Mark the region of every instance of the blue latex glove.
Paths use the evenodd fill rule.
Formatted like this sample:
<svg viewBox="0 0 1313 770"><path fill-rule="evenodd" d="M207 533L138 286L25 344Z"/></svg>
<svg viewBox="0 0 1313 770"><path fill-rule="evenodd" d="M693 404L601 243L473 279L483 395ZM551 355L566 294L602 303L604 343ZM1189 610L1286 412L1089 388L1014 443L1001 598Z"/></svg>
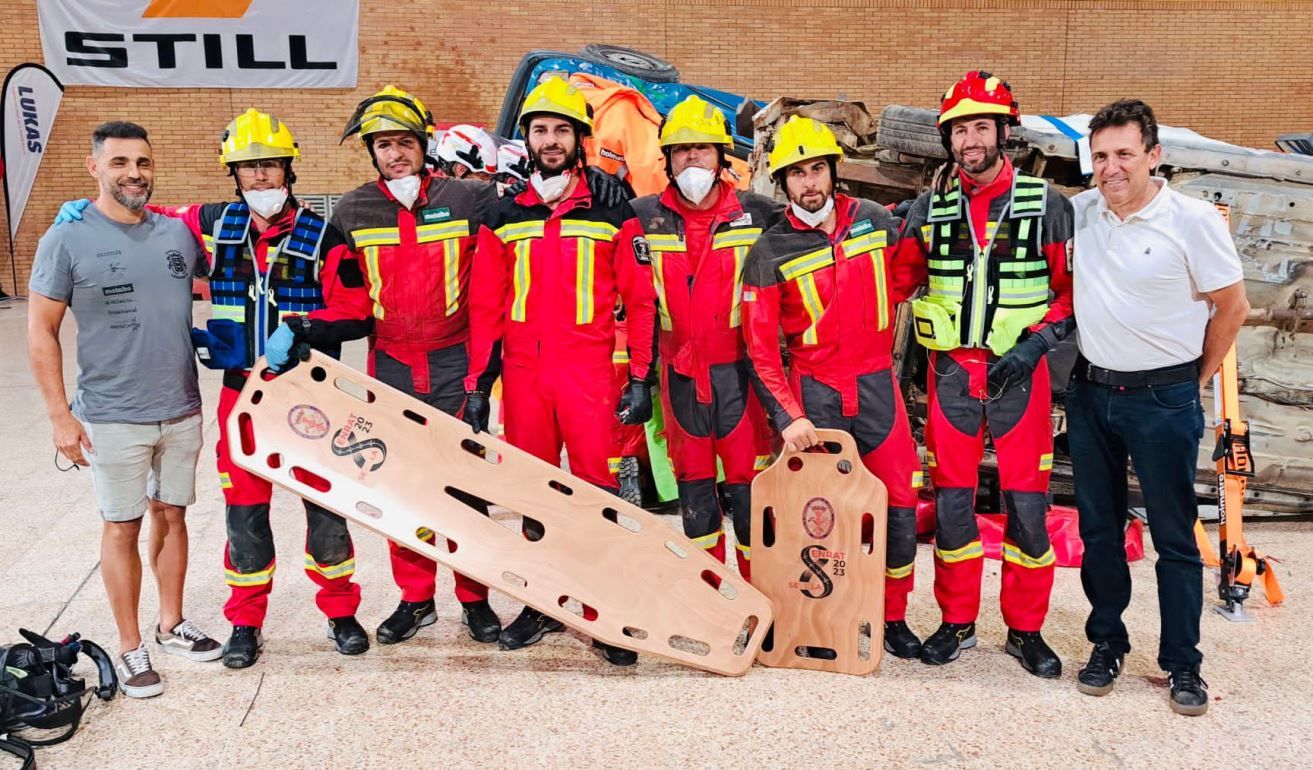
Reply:
<svg viewBox="0 0 1313 770"><path fill-rule="evenodd" d="M269 338L265 346L265 357L272 370L276 372L281 372L288 368L292 350L296 343L296 335L287 323L282 323Z"/></svg>
<svg viewBox="0 0 1313 770"><path fill-rule="evenodd" d="M71 200L63 203L53 223L56 226L67 223L76 221L80 221L84 218L82 213L91 203L90 199L85 198L81 199Z"/></svg>

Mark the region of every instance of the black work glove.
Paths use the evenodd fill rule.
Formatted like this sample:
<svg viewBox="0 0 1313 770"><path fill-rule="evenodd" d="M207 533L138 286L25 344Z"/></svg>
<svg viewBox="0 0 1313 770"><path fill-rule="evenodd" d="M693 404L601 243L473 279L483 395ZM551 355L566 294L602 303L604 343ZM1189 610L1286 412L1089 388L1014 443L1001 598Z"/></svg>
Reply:
<svg viewBox="0 0 1313 770"><path fill-rule="evenodd" d="M1014 386L1029 382L1038 363L1057 343L1069 336L1075 328L1075 319L1074 317L1051 323L1034 332L1023 336L1016 345L997 361L989 366L987 374L987 385L1000 396Z"/></svg>
<svg viewBox="0 0 1313 770"><path fill-rule="evenodd" d="M515 180L507 185L504 190L501 197L508 198L513 198L521 194L527 190L529 184L524 180Z"/></svg>
<svg viewBox="0 0 1313 770"><path fill-rule="evenodd" d="M635 195L629 185L618 177L607 173L598 168L588 165L585 169L585 178L593 198L606 207L616 207L633 199Z"/></svg>
<svg viewBox="0 0 1313 770"><path fill-rule="evenodd" d="M470 426L474 433L486 432L488 428L490 415L490 404L488 395L480 391L467 391L462 416L465 423Z"/></svg>
<svg viewBox="0 0 1313 770"><path fill-rule="evenodd" d="M616 412L616 417L622 425L638 425L647 422L652 416L651 385L644 380L631 377L627 386L620 399Z"/></svg>

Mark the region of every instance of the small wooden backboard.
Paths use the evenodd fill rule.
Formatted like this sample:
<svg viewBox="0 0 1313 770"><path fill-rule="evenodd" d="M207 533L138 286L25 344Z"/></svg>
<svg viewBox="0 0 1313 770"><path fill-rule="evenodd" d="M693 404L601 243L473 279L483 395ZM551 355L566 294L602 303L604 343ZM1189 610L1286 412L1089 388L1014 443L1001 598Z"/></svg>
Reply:
<svg viewBox="0 0 1313 770"><path fill-rule="evenodd" d="M840 430L818 430L823 449L796 453L785 452L753 481L752 492L752 583L773 601L776 621L757 658L765 665L865 675L878 668L883 649L885 542L888 500L885 485L864 467L852 436Z"/></svg>
<svg viewBox="0 0 1313 770"><path fill-rule="evenodd" d="M316 352L308 360L275 378L260 360L232 412L229 425L233 463L454 570L514 597L596 640L715 673L740 676L748 671L772 618L772 606L762 594L655 516L485 433L474 434L465 423ZM535 542L522 535L520 518L489 518L480 511L484 501L538 521L546 534ZM447 542L425 543L425 529Z"/></svg>

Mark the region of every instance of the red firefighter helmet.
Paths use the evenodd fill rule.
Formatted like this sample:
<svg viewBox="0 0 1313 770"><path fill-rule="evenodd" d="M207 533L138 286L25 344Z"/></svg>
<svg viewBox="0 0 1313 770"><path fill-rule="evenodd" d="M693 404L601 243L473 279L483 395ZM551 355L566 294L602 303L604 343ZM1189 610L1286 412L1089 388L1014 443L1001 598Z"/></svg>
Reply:
<svg viewBox="0 0 1313 770"><path fill-rule="evenodd" d="M1018 103L1014 97L1009 84L985 71L970 71L942 96L938 126L944 130L954 119L969 116L998 116L1003 118L1011 125L1020 125L1020 115Z"/></svg>

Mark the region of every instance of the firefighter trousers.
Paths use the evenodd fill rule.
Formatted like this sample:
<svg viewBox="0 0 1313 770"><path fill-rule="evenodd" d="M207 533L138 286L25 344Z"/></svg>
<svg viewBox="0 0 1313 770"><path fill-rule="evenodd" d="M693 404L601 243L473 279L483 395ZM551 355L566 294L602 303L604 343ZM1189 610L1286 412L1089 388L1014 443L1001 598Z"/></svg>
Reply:
<svg viewBox="0 0 1313 770"><path fill-rule="evenodd" d="M428 352L430 387L429 393L417 393L414 387L411 368L385 352L376 350L371 353L371 374L383 383L402 391L448 414L460 417L465 399L463 381L469 365L465 343ZM422 602L435 598L437 565L432 559L389 541L389 553L394 580L401 590L401 601ZM487 587L459 573L454 573L456 598L463 603L486 600L488 595ZM431 544L436 541L435 533L425 530L422 538Z"/></svg>
<svg viewBox="0 0 1313 770"><path fill-rule="evenodd" d="M1053 455L1050 378L1046 359L1041 359L1029 383L1015 386L1000 394L986 387L988 365L998 358L986 349L962 349L931 353L928 380L927 456L936 499L935 595L946 623L974 623L979 611L984 550L975 517L975 496L986 429L992 439L997 461L1000 490L1007 517L1003 545L1001 609L1007 627L1020 631L1040 631L1046 615L1054 577L1055 558L1047 534L1048 487Z"/></svg>
<svg viewBox="0 0 1313 770"><path fill-rule="evenodd" d="M764 411L750 385L746 361L710 366L711 404L698 403L695 382L666 365L661 381L661 394L670 458L677 482L685 536L723 562L726 558L726 540L722 523L724 515L730 517L734 531L739 572L746 579L750 579L751 481L770 462L770 439ZM718 461L725 482L717 489Z"/></svg>
<svg viewBox="0 0 1313 770"><path fill-rule="evenodd" d="M864 464L887 488L889 504L887 518L885 587L885 622L905 620L908 595L913 591L916 544L916 513L917 491L923 484L923 474L898 384L891 369L857 376L857 415L844 416L840 392L806 375L793 375L794 390L808 419L818 428L844 430L853 436Z"/></svg>
<svg viewBox="0 0 1313 770"><path fill-rule="evenodd" d="M231 591L223 610L226 617L233 625L262 627L265 618L276 566L274 541L269 519L272 488L271 483L238 467L229 458L228 418L240 394L238 389L225 384L221 391L218 409L219 437L216 447L218 473L226 504L227 541L224 554L225 577ZM355 567L353 545L345 519L308 501L304 501L307 525L304 566L305 572L318 587L315 603L328 618L354 616L360 602L360 586L352 581Z"/></svg>

